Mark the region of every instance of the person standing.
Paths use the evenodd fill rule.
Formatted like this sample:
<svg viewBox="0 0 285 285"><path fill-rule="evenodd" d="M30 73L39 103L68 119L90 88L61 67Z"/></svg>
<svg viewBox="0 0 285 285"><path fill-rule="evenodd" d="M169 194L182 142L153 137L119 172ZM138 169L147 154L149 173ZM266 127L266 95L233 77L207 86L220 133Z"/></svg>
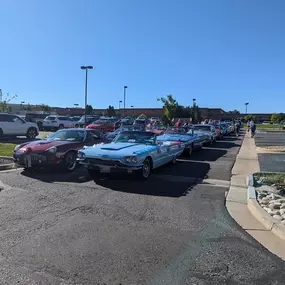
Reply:
<svg viewBox="0 0 285 285"><path fill-rule="evenodd" d="M253 120L251 120L250 123L251 137L252 139L254 137L256 129L256 126Z"/></svg>

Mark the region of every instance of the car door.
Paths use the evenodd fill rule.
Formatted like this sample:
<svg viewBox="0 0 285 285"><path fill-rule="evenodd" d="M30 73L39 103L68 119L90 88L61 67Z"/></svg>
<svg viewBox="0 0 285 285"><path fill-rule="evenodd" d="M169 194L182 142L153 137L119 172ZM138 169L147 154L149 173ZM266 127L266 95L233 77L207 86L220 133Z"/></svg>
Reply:
<svg viewBox="0 0 285 285"><path fill-rule="evenodd" d="M25 135L27 131L25 126L26 122L19 117L14 115L10 115L11 122L9 124L9 129L10 127L9 134L12 135Z"/></svg>

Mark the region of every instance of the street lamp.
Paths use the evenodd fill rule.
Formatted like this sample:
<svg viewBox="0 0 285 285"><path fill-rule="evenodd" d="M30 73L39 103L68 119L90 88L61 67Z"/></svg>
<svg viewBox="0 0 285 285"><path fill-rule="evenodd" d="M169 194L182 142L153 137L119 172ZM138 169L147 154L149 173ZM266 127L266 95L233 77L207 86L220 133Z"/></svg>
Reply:
<svg viewBox="0 0 285 285"><path fill-rule="evenodd" d="M195 98L191 99L193 100L193 107L195 105L196 99Z"/></svg>
<svg viewBox="0 0 285 285"><path fill-rule="evenodd" d="M124 108L125 110L126 96L126 89L129 87L125 86L124 87Z"/></svg>
<svg viewBox="0 0 285 285"><path fill-rule="evenodd" d="M87 109L86 111L87 101L87 90L88 74L88 69L93 69L93 66L81 66L81 69L86 71L85 84L85 127L86 125L86 119L87 111L86 113Z"/></svg>
<svg viewBox="0 0 285 285"><path fill-rule="evenodd" d="M246 113L247 115L247 108L249 104L249 102L247 102L246 104L245 102Z"/></svg>
<svg viewBox="0 0 285 285"><path fill-rule="evenodd" d="M120 105L122 102L120 99L119 104L119 111L120 109Z"/></svg>
<svg viewBox="0 0 285 285"><path fill-rule="evenodd" d="M74 105L76 108L80 105L76 103Z"/></svg>
<svg viewBox="0 0 285 285"><path fill-rule="evenodd" d="M134 108L133 110L134 106L133 105L129 106L132 108L133 112L132 111L133 115L134 117Z"/></svg>
<svg viewBox="0 0 285 285"><path fill-rule="evenodd" d="M23 105L24 104L26 103L23 101L21 101L21 106L24 111L25 109Z"/></svg>

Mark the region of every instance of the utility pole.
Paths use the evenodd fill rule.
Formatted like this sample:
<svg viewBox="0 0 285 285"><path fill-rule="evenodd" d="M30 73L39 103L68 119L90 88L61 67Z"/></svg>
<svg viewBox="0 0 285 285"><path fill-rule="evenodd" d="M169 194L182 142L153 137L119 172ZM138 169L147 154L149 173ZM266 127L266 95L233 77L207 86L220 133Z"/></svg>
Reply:
<svg viewBox="0 0 285 285"><path fill-rule="evenodd" d="M129 87L125 86L124 87L124 108L125 110L126 102L126 89Z"/></svg>
<svg viewBox="0 0 285 285"><path fill-rule="evenodd" d="M85 82L85 128L86 126L86 118L87 112L86 108L87 104L87 91L88 75L88 69L93 69L93 66L81 66L81 69L86 71Z"/></svg>
<svg viewBox="0 0 285 285"><path fill-rule="evenodd" d="M246 104L245 102L245 106L246 110L245 112L247 116L247 110L249 103L248 101Z"/></svg>

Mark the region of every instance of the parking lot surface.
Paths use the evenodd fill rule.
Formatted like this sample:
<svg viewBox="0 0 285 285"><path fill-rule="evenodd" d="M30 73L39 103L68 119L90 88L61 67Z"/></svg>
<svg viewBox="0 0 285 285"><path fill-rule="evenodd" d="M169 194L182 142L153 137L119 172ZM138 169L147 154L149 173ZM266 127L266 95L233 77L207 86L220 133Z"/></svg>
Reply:
<svg viewBox="0 0 285 285"><path fill-rule="evenodd" d="M259 162L261 171L270 172L284 172L285 170L285 152L284 154L280 153L258 153ZM257 147L276 146L285 146L285 132L283 131L279 132L275 131L267 132L257 132L255 138L255 143Z"/></svg>
<svg viewBox="0 0 285 285"><path fill-rule="evenodd" d="M257 131L255 137L255 142L257 147L270 146L285 146L285 131Z"/></svg>
<svg viewBox="0 0 285 285"><path fill-rule="evenodd" d="M61 173L55 170L47 172L29 173L22 170L0 173L0 179L6 187L0 192L0 245L1 257L0 284L71 284L130 285L134 284L167 285L249 284L253 285L284 284L285 276L285 267L282 261L270 253L243 231L229 216L224 206L225 191L228 191L231 170L242 140L229 136L222 141L195 153L190 158L186 156L180 158L176 165L168 165L153 172L148 181L140 182L129 176L119 177L103 177L97 182L91 181L84 169L79 169L72 173Z"/></svg>

